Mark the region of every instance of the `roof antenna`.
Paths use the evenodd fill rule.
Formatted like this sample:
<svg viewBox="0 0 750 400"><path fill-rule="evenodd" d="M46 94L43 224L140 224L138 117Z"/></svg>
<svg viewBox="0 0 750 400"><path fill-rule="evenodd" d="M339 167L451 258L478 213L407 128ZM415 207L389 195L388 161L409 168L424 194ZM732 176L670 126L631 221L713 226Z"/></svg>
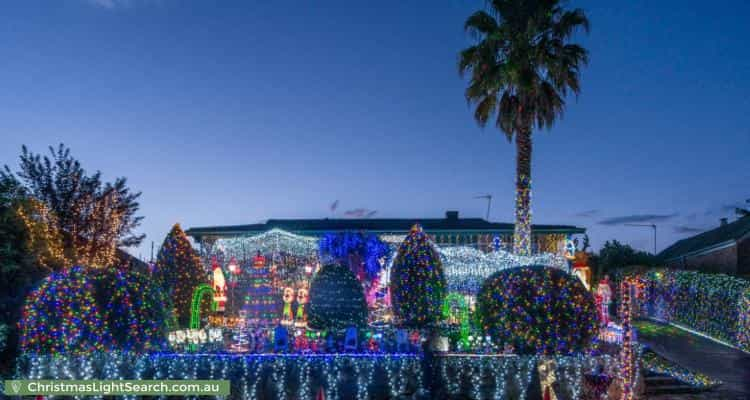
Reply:
<svg viewBox="0 0 750 400"><path fill-rule="evenodd" d="M490 212L491 208L492 197L494 197L490 194L485 194L487 195L483 195L475 196L474 199L487 199L487 204L486 217L486 221L489 221Z"/></svg>

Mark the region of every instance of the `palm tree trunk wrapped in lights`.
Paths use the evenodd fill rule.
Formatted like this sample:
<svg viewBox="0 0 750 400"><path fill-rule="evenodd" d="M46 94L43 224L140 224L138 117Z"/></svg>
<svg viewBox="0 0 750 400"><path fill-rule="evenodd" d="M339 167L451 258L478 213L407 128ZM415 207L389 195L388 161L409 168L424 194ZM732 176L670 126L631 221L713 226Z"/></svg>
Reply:
<svg viewBox="0 0 750 400"><path fill-rule="evenodd" d="M465 21L465 29L476 43L460 52L458 66L460 74L470 76L465 96L469 103L475 106L474 118L482 128L494 117L496 126L504 133L509 141L516 139L517 153L516 202L516 225L514 235L514 251L521 256L531 254L531 175L532 133L533 129L550 128L563 113L567 94L571 92L577 95L580 90L580 70L588 61L588 51L571 40L578 29L589 30L589 21L581 9L564 10L560 0L533 2L521 0L494 0L487 2L489 9L475 12Z"/></svg>
<svg viewBox="0 0 750 400"><path fill-rule="evenodd" d="M531 163L532 143L530 134L521 134L516 135L517 155L516 178L516 223L514 229L514 254L526 256L531 255Z"/></svg>

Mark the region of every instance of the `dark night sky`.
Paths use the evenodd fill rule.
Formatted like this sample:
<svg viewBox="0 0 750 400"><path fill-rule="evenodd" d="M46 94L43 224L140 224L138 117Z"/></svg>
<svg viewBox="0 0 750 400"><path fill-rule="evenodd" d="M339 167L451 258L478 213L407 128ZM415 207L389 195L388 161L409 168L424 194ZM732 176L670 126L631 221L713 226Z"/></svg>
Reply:
<svg viewBox="0 0 750 400"><path fill-rule="evenodd" d="M464 83L456 72L456 53L470 42L462 30L463 21L483 1L351 1L21 0L5 3L0 18L0 162L15 166L22 143L42 152L49 143L66 142L89 170L101 170L107 178L125 175L133 188L142 191L143 231L149 236L143 247L130 252L146 255L150 239L159 244L174 221L189 226L252 223L269 217L330 217L329 203L340 200L337 216L354 209L376 210L379 217L439 217L447 209L457 209L465 216L484 216L485 203L471 197L488 192L495 196L491 220L513 221L514 148L494 128L478 129L463 97ZM595 247L615 237L643 249L652 248L650 231L620 226L624 222L656 222L659 226L659 250L692 232L716 226L720 217L733 215L732 207L750 197L750 128L746 123L750 110L749 1L620 1L582 0L569 3L586 10L593 25L590 35L581 39L590 50L591 64L584 72L581 97L569 99L566 115L550 132L536 132L533 171L533 222L574 224L587 227Z"/></svg>

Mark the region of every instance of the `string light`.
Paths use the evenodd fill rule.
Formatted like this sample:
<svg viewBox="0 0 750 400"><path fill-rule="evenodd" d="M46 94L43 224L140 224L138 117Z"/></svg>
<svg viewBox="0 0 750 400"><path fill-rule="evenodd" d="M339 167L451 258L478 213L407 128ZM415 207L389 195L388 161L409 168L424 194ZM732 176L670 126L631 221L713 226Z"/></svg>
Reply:
<svg viewBox="0 0 750 400"><path fill-rule="evenodd" d="M343 329L351 326L358 327L364 327L367 323L367 306L361 284L348 267L338 264L330 264L322 267L311 283L308 321L310 326L319 329Z"/></svg>
<svg viewBox="0 0 750 400"><path fill-rule="evenodd" d="M170 298L173 302L180 326L188 326L190 319L191 305L194 289L207 281L208 276L202 266L200 259L179 224L175 224L165 239L158 253L157 261L159 282L170 291Z"/></svg>
<svg viewBox="0 0 750 400"><path fill-rule="evenodd" d="M633 280L644 287L642 311L651 316L664 321L677 323L700 333L735 346L750 353L750 281L721 274L709 274L690 271L663 269L654 269L642 274L632 276Z"/></svg>
<svg viewBox="0 0 750 400"><path fill-rule="evenodd" d="M369 399L371 389L388 392L396 397L405 393L420 390L421 361L417 355L397 354L380 354L242 355L216 354L141 354L119 352L93 353L86 357L38 355L27 354L20 359L18 376L22 379L122 379L197 379L205 373L204 379L227 379L233 382L233 390L240 389L244 399L257 399L260 390L264 399L268 393L262 392L263 377L271 378L275 392L275 398L289 398L310 399L315 387L324 387L329 400L340 398L340 386L347 381L343 371L353 372L357 388L357 399ZM391 377L379 387L374 386L374 377L379 374Z"/></svg>
<svg viewBox="0 0 750 400"><path fill-rule="evenodd" d="M394 312L400 319L400 323L406 326L424 326L438 321L441 317L441 308L446 292L446 283L442 263L438 254L427 236L419 225L415 225L400 246L394 262L391 277L391 293Z"/></svg>
<svg viewBox="0 0 750 400"><path fill-rule="evenodd" d="M216 240L213 251L218 251L229 257L243 258L248 254L254 254L258 252L262 254L285 253L299 257L306 257L317 254L319 238L294 234L280 229L275 228L257 235L226 238L221 238Z"/></svg>
<svg viewBox="0 0 750 400"><path fill-rule="evenodd" d="M523 266L543 265L567 271L568 263L562 255L548 253L537 254L528 256L517 255L501 250L486 253L472 247L461 246L439 248L440 257L445 267L445 274L449 291L475 295L486 278L498 271Z"/></svg>
<svg viewBox="0 0 750 400"><path fill-rule="evenodd" d="M514 253L523 256L531 255L531 211L530 207L531 201L531 177L520 173L517 177L516 200L516 222L514 228L514 240L513 245Z"/></svg>
<svg viewBox="0 0 750 400"><path fill-rule="evenodd" d="M483 329L496 341L501 345L512 345L519 353L553 354L568 353L585 350L597 333L598 321L592 294L586 290L578 279L558 269L542 267L522 267L522 268L503 270L490 277L484 284L478 295L479 314Z"/></svg>
<svg viewBox="0 0 750 400"><path fill-rule="evenodd" d="M653 352L647 352L641 357L644 368L652 373L667 375L676 379L695 388L702 389L708 389L721 384L722 382L711 378L701 373L692 371L667 360Z"/></svg>
<svg viewBox="0 0 750 400"><path fill-rule="evenodd" d="M24 306L20 323L20 345L23 351L37 353L74 353L79 354L91 351L104 351L104 343L112 341L104 327L102 317L94 298L94 284L81 267L74 267L62 272L52 274L43 281L39 288L29 295Z"/></svg>

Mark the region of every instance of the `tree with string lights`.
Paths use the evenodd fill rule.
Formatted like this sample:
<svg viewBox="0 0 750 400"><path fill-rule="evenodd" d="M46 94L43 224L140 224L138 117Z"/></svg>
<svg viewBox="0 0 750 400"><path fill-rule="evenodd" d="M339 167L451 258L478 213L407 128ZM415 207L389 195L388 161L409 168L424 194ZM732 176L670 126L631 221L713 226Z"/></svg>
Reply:
<svg viewBox="0 0 750 400"><path fill-rule="evenodd" d="M550 128L563 113L568 93L578 94L580 90L580 69L588 63L588 51L571 40L578 29L589 30L589 22L582 9L565 10L559 0L529 2L521 0L488 1L489 9L475 12L465 22L465 30L476 40L473 45L460 52L458 66L460 74L470 76L464 97L475 107L474 118L482 128L496 116L496 124L509 141L516 140L516 220L514 236L514 253L528 256L531 252L531 175L532 133L534 129Z"/></svg>
<svg viewBox="0 0 750 400"><path fill-rule="evenodd" d="M126 179L121 177L112 182L103 182L99 171L89 174L71 154L70 149L61 144L57 148L49 147L50 156L32 153L23 145L18 172L13 173L7 165L0 172L0 179L4 186L15 186L18 195L41 203L54 217L54 229L60 234L62 242L61 249L68 265L85 265L91 267L110 267L118 263L118 248L138 246L146 235L137 235L133 232L140 224L142 217L136 215L139 208L138 200L141 192L131 192Z"/></svg>
<svg viewBox="0 0 750 400"><path fill-rule="evenodd" d="M179 224L175 224L165 239L159 251L157 258L157 268L156 275L159 282L169 294L174 307L174 311L180 326L188 327L190 319L190 306L194 289L200 284L208 282L208 277L202 266L199 256L191 245L186 235Z"/></svg>
<svg viewBox="0 0 750 400"><path fill-rule="evenodd" d="M419 328L431 326L441 319L442 304L446 294L446 282L440 256L421 227L417 223L411 230L399 247L391 275L391 299L394 312L402 326Z"/></svg>

